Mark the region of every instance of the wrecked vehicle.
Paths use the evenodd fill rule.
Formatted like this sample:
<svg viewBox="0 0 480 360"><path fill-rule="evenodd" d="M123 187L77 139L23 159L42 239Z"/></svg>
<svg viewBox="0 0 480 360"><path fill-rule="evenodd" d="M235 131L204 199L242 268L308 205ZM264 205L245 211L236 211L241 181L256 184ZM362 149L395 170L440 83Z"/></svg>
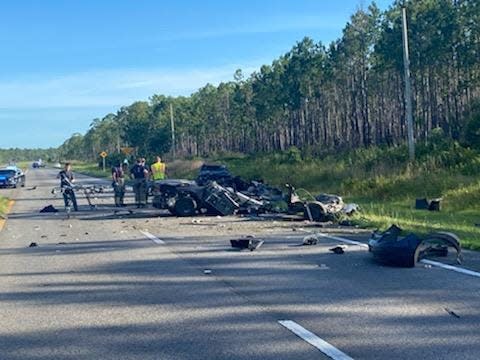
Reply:
<svg viewBox="0 0 480 360"><path fill-rule="evenodd" d="M339 221L343 215L350 215L359 210L358 204L345 204L340 196L328 194L321 194L315 197L304 190L313 200L302 201L297 191L291 184L286 184L288 191L287 200L288 208L288 212L292 214L297 213L303 213L304 219L306 220L318 222L326 222L330 221L335 222Z"/></svg>
<svg viewBox="0 0 480 360"><path fill-rule="evenodd" d="M203 186L213 181L220 185L231 186L233 180L233 176L225 165L209 164L203 164L200 169L196 181L197 185Z"/></svg>
<svg viewBox="0 0 480 360"><path fill-rule="evenodd" d="M193 216L197 214L206 213L214 215L232 215L240 206L233 198L228 190L214 182L212 182L205 186L198 185L195 181L169 179L171 180L161 180L153 182L153 207L160 209L167 209L174 215L182 217L187 216Z"/></svg>
<svg viewBox="0 0 480 360"><path fill-rule="evenodd" d="M376 260L385 264L404 267L414 267L418 261L428 257L444 257L448 256L449 248L453 248L456 252L456 262L461 263L461 248L459 238L454 234L446 232L437 232L429 234L425 237L420 237L412 233L402 237L402 229L395 225L393 225L384 232L377 231L373 232L368 242L369 252L371 252Z"/></svg>
<svg viewBox="0 0 480 360"><path fill-rule="evenodd" d="M225 165L211 165L203 164L200 170L196 181L177 179L161 180L152 182L152 193L153 199L152 203L155 208L168 210L175 216L194 216L198 214L226 215L239 214L286 213L293 215L301 213L304 219L312 221L324 222L329 221L338 221L342 215L357 212L358 206L351 206L347 209L341 197L335 195L321 194L316 199L304 189L312 200L306 201L302 200L293 186L287 184L288 191L286 195L279 189L268 185L261 180L245 181L239 177L233 177Z"/></svg>

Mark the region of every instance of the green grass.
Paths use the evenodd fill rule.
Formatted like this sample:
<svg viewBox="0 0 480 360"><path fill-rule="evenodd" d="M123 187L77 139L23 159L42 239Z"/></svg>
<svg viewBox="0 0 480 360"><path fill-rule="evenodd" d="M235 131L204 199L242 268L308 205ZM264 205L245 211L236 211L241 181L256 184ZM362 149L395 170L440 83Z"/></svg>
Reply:
<svg viewBox="0 0 480 360"><path fill-rule="evenodd" d="M6 213L8 206L9 201L8 199L4 197L0 197L0 217L3 217Z"/></svg>
<svg viewBox="0 0 480 360"><path fill-rule="evenodd" d="M79 173L90 176L100 178L110 179L111 175L110 168L108 167L107 166L104 173L103 169L98 167L98 164L87 163L81 162L74 162L73 161L72 166L73 171Z"/></svg>

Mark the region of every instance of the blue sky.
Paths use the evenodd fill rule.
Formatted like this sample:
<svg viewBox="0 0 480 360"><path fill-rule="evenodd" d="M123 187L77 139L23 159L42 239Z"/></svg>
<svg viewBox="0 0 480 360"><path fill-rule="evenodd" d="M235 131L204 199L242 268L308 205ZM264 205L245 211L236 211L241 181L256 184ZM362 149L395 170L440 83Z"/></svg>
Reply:
<svg viewBox="0 0 480 360"><path fill-rule="evenodd" d="M338 38L349 17L361 6L367 7L371 1L353 0L330 1L324 0L196 0L35 0L8 0L0 2L0 147L43 147L58 146L74 132L85 132L94 118L103 116L137 100L145 100L153 94L187 95L209 82L215 84L232 79L235 70L240 67L248 74L284 53L305 36L327 43ZM393 0L376 0L377 5L384 10Z"/></svg>

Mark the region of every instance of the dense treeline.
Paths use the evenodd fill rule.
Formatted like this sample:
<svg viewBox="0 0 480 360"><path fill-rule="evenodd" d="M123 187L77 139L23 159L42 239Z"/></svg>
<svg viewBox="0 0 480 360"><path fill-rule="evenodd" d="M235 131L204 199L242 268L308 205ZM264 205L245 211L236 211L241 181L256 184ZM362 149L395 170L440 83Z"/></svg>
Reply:
<svg viewBox="0 0 480 360"><path fill-rule="evenodd" d="M27 149L12 148L8 149L0 149L0 165L6 164L11 162L30 161L41 159L49 162L58 161L59 154L59 150L54 148L44 149Z"/></svg>
<svg viewBox="0 0 480 360"><path fill-rule="evenodd" d="M235 73L233 81L214 86L209 84L187 97L168 97L154 94L148 102L136 102L93 122L86 135L75 134L60 147L63 158L95 159L100 151L118 152L121 146L136 147L140 154L165 153L171 149L170 130L170 105L174 111L176 140L175 149L177 154L199 156L228 152L254 153L281 150L294 146L309 154L377 145L396 145L404 142L406 137L402 43L401 8L398 0L387 11L381 12L374 3L366 9L358 10L344 28L342 37L327 47L308 38L297 43L290 51L245 79L240 69ZM414 109L415 139L420 142L426 141L432 129L440 128L445 135L454 140L478 140L479 123L467 123L471 117L470 108L480 96L480 0L412 0L407 2Z"/></svg>

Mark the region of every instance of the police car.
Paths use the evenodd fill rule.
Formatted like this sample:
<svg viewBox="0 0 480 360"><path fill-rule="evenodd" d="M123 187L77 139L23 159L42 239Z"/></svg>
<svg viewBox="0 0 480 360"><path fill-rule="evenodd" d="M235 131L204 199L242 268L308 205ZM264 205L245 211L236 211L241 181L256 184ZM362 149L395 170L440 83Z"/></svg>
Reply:
<svg viewBox="0 0 480 360"><path fill-rule="evenodd" d="M9 166L4 168L0 168L0 187L11 187L15 188L18 186L24 187L26 179L25 180L25 175L22 170L15 166Z"/></svg>

